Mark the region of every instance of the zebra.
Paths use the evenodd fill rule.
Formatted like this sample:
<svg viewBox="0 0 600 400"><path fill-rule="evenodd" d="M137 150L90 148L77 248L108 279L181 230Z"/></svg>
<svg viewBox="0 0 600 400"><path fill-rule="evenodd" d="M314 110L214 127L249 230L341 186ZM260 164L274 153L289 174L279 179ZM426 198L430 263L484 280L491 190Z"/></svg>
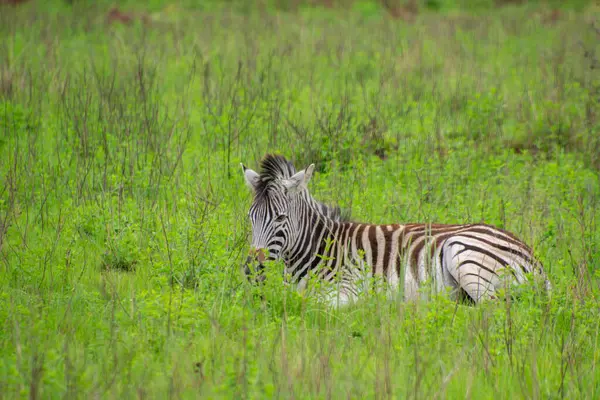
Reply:
<svg viewBox="0 0 600 400"><path fill-rule="evenodd" d="M356 301L361 293L361 279L365 277L383 278L391 289L403 289L404 300L417 300L421 288L428 282L436 292L449 291L454 298L476 304L487 299L494 299L507 282L521 284L530 276L541 278L546 290L550 290L550 284L541 264L534 256L531 248L511 233L484 223L462 224L440 224L418 223L379 225L353 222L336 207L332 207L313 199L307 186L314 172L314 163L298 173L290 161L281 155L267 154L260 163L260 173L241 165L246 183L253 191L253 201L248 213L252 228L251 248L245 264L245 275L253 275L259 281L264 280L264 263L268 260L281 260L285 266L285 274L300 289L305 288L309 277L315 276L323 282L335 284L335 302L340 306Z"/></svg>

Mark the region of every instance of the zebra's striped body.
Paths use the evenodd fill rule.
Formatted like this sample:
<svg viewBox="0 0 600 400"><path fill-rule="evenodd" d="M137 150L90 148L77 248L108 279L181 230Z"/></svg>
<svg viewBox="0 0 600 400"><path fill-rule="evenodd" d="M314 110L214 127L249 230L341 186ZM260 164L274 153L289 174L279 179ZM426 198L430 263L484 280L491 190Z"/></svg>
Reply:
<svg viewBox="0 0 600 400"><path fill-rule="evenodd" d="M405 299L414 299L425 282L429 282L437 292L449 289L457 295L466 295L476 303L486 298L494 298L496 291L511 281L522 284L530 273L545 278L541 265L535 258L531 249L509 232L484 224L450 225L433 224L375 225L342 220L338 208L330 208L313 199L305 187L312 174L313 166L296 173L292 165L281 156L268 155L262 162L260 175L244 167L247 184L254 189L254 202L249 211L253 226L252 256L262 264L265 258L283 260L286 266L286 273L302 288L312 273L327 282L335 282L340 292L335 295L340 304L355 300L359 295L362 280L367 276L380 276L392 286L403 290Z"/></svg>

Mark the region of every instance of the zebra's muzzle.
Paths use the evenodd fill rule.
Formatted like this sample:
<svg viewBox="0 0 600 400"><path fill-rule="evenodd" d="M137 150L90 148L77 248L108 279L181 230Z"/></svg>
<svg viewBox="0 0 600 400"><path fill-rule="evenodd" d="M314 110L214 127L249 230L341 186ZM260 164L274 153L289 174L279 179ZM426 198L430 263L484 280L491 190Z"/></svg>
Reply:
<svg viewBox="0 0 600 400"><path fill-rule="evenodd" d="M246 261L244 268L245 274L249 280L255 283L260 283L265 280L264 267L263 263L266 259L263 249L251 249Z"/></svg>
<svg viewBox="0 0 600 400"><path fill-rule="evenodd" d="M262 264L266 259L265 251L262 249L258 249L252 248L249 253L249 257L250 257Z"/></svg>

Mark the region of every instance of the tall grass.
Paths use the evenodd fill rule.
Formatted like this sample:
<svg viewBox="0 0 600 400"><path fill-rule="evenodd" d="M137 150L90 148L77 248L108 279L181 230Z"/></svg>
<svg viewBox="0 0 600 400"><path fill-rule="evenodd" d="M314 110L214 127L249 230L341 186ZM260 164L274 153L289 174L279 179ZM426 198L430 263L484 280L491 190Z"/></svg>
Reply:
<svg viewBox="0 0 600 400"><path fill-rule="evenodd" d="M600 90L597 5L553 13L542 5L441 13L419 12L412 24L359 5L350 10L299 6L287 13L264 4L244 10L222 6L187 8L180 4L126 2L130 25L107 19L109 6L34 2L15 7L0 6L0 384L1 397L212 397L591 398L598 397L600 228L597 213L600 208ZM249 285L240 272L250 234L246 214L251 197L243 182L239 161L254 168L265 153L278 151L291 158L299 169L316 162L318 172L309 188L316 197L351 210L354 219L372 222L488 222L515 232L534 247L554 283L552 296L546 300L524 290L517 301L501 301L474 307L457 305L444 296L413 303L387 300L374 293L350 308L335 311L284 286L275 270L262 288Z"/></svg>

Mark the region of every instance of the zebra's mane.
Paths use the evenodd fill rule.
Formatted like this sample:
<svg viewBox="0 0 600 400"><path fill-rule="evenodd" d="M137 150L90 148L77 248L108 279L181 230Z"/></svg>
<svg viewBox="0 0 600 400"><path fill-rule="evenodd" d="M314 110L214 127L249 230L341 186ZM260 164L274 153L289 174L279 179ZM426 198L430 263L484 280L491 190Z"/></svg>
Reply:
<svg viewBox="0 0 600 400"><path fill-rule="evenodd" d="M260 193L267 189L271 184L280 180L291 178L296 172L296 170L292 163L280 155L271 154L267 154L260 163L260 179L257 188L257 193Z"/></svg>
<svg viewBox="0 0 600 400"><path fill-rule="evenodd" d="M283 156L276 154L267 154L260 163L260 178L256 188L256 198L266 196L268 192L268 188L273 186L278 182L282 180L291 178L296 172L294 165ZM330 206L316 200L310 196L310 197L318 206L320 212L326 216L336 221L348 221L350 218L350 212L342 212L339 206Z"/></svg>

